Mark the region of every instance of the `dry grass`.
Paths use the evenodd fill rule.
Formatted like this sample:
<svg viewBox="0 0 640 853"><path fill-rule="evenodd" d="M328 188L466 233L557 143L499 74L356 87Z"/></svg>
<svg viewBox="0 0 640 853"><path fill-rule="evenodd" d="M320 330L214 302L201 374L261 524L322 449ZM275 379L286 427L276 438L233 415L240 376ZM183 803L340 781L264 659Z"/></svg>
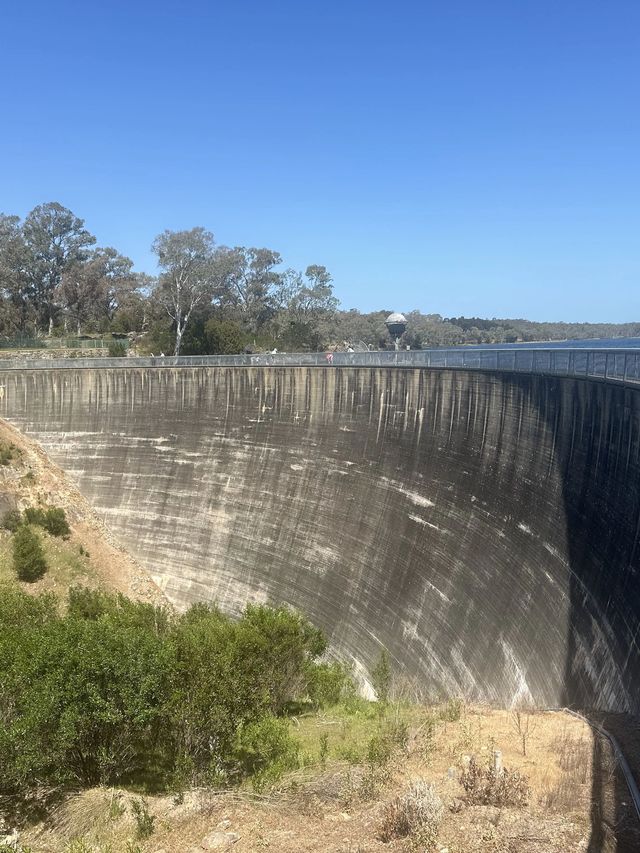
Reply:
<svg viewBox="0 0 640 853"><path fill-rule="evenodd" d="M120 793L102 788L96 788L69 797L57 807L45 824L28 833L28 845L34 852L51 853L63 851L70 853L84 849L93 853L113 853L117 850L126 851L127 841L134 837L134 824L127 807L127 797Z"/></svg>
<svg viewBox="0 0 640 853"><path fill-rule="evenodd" d="M566 729L552 742L551 747L556 754L558 765L563 772L555 780L551 779L540 794L540 802L550 811L569 813L576 809L584 808L588 800L591 778L593 745L591 733L587 737L584 731L578 734Z"/></svg>

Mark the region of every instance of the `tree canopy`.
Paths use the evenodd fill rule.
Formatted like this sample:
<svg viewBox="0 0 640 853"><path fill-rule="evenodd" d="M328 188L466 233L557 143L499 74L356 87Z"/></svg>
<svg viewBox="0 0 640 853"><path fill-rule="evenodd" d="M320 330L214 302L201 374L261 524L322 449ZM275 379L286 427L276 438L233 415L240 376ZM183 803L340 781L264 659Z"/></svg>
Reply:
<svg viewBox="0 0 640 853"><path fill-rule="evenodd" d="M383 306L377 311L341 310L334 292L332 275L324 265L313 263L301 271L285 266L278 251L265 247L220 245L211 232L199 226L184 230L164 230L151 244L158 264L154 275L134 270L132 261L112 246L99 246L82 219L56 201L35 207L23 221L11 214L0 214L0 337L18 339L107 333L134 335L142 351L192 355L240 352L244 350L316 351L327 348L377 349L392 346L385 324L388 313L403 306ZM455 317L404 310L408 327L401 344L414 348L542 340L640 336L640 323L606 324L536 323L522 319Z"/></svg>

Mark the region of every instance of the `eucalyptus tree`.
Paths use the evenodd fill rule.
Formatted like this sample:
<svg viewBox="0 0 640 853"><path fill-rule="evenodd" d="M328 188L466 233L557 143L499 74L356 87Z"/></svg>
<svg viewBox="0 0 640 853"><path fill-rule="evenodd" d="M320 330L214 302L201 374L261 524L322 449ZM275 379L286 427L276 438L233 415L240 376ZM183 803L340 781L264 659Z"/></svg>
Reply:
<svg viewBox="0 0 640 853"><path fill-rule="evenodd" d="M274 269L282 262L279 253L266 248L255 248L235 247L221 249L218 258L221 285L220 298L221 304L236 310L250 331L255 332L275 314L274 294L281 279L280 274Z"/></svg>
<svg viewBox="0 0 640 853"><path fill-rule="evenodd" d="M133 276L133 287L120 287L117 292L117 303L114 308L110 321L110 327L112 331L121 332L147 331L152 309L151 295L156 285L156 279L145 273L135 272Z"/></svg>
<svg viewBox="0 0 640 853"><path fill-rule="evenodd" d="M27 260L27 252L22 233L19 217L0 214L0 295L1 299L0 324L3 334L26 333L29 325L34 319L34 313L29 298L29 287L26 274Z"/></svg>
<svg viewBox="0 0 640 853"><path fill-rule="evenodd" d="M333 294L332 278L325 266L311 265L306 268L305 275L307 282L302 284L292 299L290 309L306 321L317 323L328 320L334 315L339 303L338 299Z"/></svg>
<svg viewBox="0 0 640 853"><path fill-rule="evenodd" d="M99 323L111 323L117 310L127 304L132 296L145 287L148 277L133 272L133 263L131 259L121 254L114 248L108 247L101 249L97 249L92 259L97 268L99 287L93 313L94 319Z"/></svg>
<svg viewBox="0 0 640 853"><path fill-rule="evenodd" d="M332 322L339 303L333 293L332 278L325 266L309 265L303 275L292 270L287 270L283 273L281 285L278 289L279 300L282 307L280 325L284 345L317 349L325 345L332 333Z"/></svg>
<svg viewBox="0 0 640 853"><path fill-rule="evenodd" d="M161 272L153 295L163 307L175 325L175 342L174 355L178 356L180 352L183 336L195 309L211 302L218 284L214 235L200 226L190 230L178 231L166 230L155 239L151 247L158 258L158 264Z"/></svg>
<svg viewBox="0 0 640 853"><path fill-rule="evenodd" d="M111 322L117 308L125 302L127 296L138 287L138 279L132 270L133 262L128 258L119 254L114 248L97 248L85 262L79 262L69 267L64 273L56 295L66 312L67 317L71 317L79 335L83 325L90 321L97 327L103 327Z"/></svg>
<svg viewBox="0 0 640 853"><path fill-rule="evenodd" d="M64 274L74 265L86 261L90 254L89 249L95 242L95 238L84 228L84 221L56 201L36 206L27 216L22 227L22 232L28 255L26 269L30 295L36 311L39 328L51 333L57 309L55 295Z"/></svg>

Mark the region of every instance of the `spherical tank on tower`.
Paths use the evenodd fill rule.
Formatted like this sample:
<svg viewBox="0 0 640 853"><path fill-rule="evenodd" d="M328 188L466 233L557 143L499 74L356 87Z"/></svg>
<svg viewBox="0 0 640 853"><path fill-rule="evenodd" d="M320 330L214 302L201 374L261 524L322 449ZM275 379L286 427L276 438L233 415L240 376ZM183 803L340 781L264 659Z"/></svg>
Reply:
<svg viewBox="0 0 640 853"><path fill-rule="evenodd" d="M394 312L389 315L385 321L386 326L390 335L396 344L396 348L398 348L398 344L399 338L403 335L406 330L407 325L407 321L404 315L398 312Z"/></svg>

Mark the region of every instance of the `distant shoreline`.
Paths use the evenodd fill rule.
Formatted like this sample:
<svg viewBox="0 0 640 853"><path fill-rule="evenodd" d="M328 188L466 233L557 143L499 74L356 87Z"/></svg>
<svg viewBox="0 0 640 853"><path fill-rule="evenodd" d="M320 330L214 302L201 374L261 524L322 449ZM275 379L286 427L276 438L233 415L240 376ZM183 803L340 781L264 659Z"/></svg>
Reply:
<svg viewBox="0 0 640 853"><path fill-rule="evenodd" d="M617 337L613 338L589 338L524 341L512 343L497 343L475 344L465 343L449 346L443 348L468 348L474 349L487 348L497 348L506 349L528 347L550 347L557 346L561 348L640 348L640 337ZM430 348L442 348L444 347L426 347Z"/></svg>

